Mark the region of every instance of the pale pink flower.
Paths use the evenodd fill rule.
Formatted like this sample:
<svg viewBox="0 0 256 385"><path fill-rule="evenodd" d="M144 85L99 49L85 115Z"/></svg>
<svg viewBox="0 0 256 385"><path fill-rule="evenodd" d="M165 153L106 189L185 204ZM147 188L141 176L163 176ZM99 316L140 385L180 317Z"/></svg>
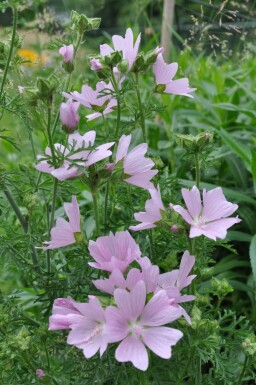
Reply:
<svg viewBox="0 0 256 385"><path fill-rule="evenodd" d="M71 298L65 299L61 298L54 301L53 314L50 318L50 323L49 330L71 329L67 340L68 344L73 345L83 350L83 352L86 358L91 358L99 349L101 357L107 347L107 342L105 334L105 312L97 298L93 296L89 296L89 303L78 303Z"/></svg>
<svg viewBox="0 0 256 385"><path fill-rule="evenodd" d="M221 188L222 187L218 187L209 191L203 190L203 202L201 202L201 197L198 188L195 186L190 190L183 188L182 191L182 195L187 207L187 210L179 205L171 205L170 207L180 214L187 223L191 225L189 237L192 238L202 235L214 240L217 238L224 239L227 234L227 229L241 221L238 217L227 218L231 215L238 209L238 205L228 202L225 197Z"/></svg>
<svg viewBox="0 0 256 385"><path fill-rule="evenodd" d="M63 57L65 63L71 62L73 61L74 51L74 47L72 44L68 46L64 45L59 50L59 52Z"/></svg>
<svg viewBox="0 0 256 385"><path fill-rule="evenodd" d="M61 103L60 112L60 118L63 125L72 130L76 128L79 122L79 116L77 113L80 103L78 102L73 102L69 100L65 103Z"/></svg>
<svg viewBox="0 0 256 385"><path fill-rule="evenodd" d="M86 150L86 148L94 146L96 131L90 131L82 136L77 132L68 136L68 146L65 147L57 142L54 146L55 148L55 155L62 161L58 167L54 168L52 164L52 155L51 150L48 146L45 152L46 156L42 155L37 156L39 163L35 166L38 171L48 173L61 181L72 178L78 177L82 175L86 167L88 167L93 164L110 156L113 153L108 149L113 146L114 142L104 144L97 147L94 150L90 149Z"/></svg>
<svg viewBox="0 0 256 385"><path fill-rule="evenodd" d="M115 164L120 163L122 164L124 175L124 181L130 184L147 189L154 189L154 185L150 181L158 172L158 170L152 170L152 167L156 164L150 159L145 157L145 152L146 154L148 146L145 142L133 148L128 154L128 148L130 144L131 140L131 135L124 135L120 138L116 154ZM113 169L113 165L109 164L109 169Z"/></svg>
<svg viewBox="0 0 256 385"><path fill-rule="evenodd" d="M24 92L24 87L22 86L18 86L18 90L20 94L23 94Z"/></svg>
<svg viewBox="0 0 256 385"><path fill-rule="evenodd" d="M141 223L135 226L130 226L129 229L136 231L147 229L154 228L157 226L157 222L161 221L162 219L162 215L165 210L165 209L162 202L159 184L157 188L158 189L150 189L149 192L151 196L151 199L147 200L145 206L146 212L143 212L135 213L134 216L136 220L141 222Z"/></svg>
<svg viewBox="0 0 256 385"><path fill-rule="evenodd" d="M118 308L112 306L106 307L106 334L109 342L115 342L122 341L116 350L115 357L119 362L126 362L131 361L134 366L139 369L145 371L148 367L148 355L146 347L162 358L167 359L171 358L171 346L175 345L183 335L179 330L174 329L162 326L171 322L177 319L182 315L178 308L170 306L168 298L164 290L155 294L146 305L146 287L144 281L139 281L133 288L130 293L122 289L115 289L114 296Z"/></svg>
<svg viewBox="0 0 256 385"><path fill-rule="evenodd" d="M134 45L134 39L132 30L129 27L126 31L124 39L123 37L118 35L114 35L112 38L114 49L107 44L100 45L100 55L105 56L110 54L115 51L121 51L123 56L123 60L127 60L129 64L129 69L131 69L135 61L138 52L141 36L140 38L140 33Z"/></svg>
<svg viewBox="0 0 256 385"><path fill-rule="evenodd" d="M132 261L137 260L140 256L141 253L139 247L131 236L128 231L122 231L115 234L111 233L107 236L98 237L96 241L89 240L89 249L90 255L94 258L95 262L91 262L88 264L98 269L105 270L111 272L115 269L121 270L121 272L125 271Z"/></svg>
<svg viewBox="0 0 256 385"><path fill-rule="evenodd" d="M56 223L56 227L51 228L51 241L42 242L47 246L42 247L43 250L54 249L67 246L68 245L76 243L76 235L80 235L81 231L80 222L80 215L79 206L76 197L72 196L72 203L64 203L64 208L67 215L69 219L69 222L62 218L57 218Z"/></svg>
<svg viewBox="0 0 256 385"><path fill-rule="evenodd" d="M176 269L169 272L158 275L157 279L158 289L155 291L161 290L165 290L172 306L177 306L181 310L182 314L189 324L191 322L190 318L185 310L179 305L180 303L189 302L195 299L195 295L182 295L180 291L191 284L192 280L197 276L195 275L189 275L189 274L193 267L195 262L195 257L190 255L189 251L185 251L182 257L179 269Z"/></svg>
<svg viewBox="0 0 256 385"><path fill-rule="evenodd" d="M159 92L162 93L162 92L171 94L187 96L193 99L193 96L188 93L195 91L197 88L189 88L189 83L188 78L184 78L176 80L172 80L176 73L178 69L178 63L165 64L162 54L163 53L159 53L156 62L153 66L153 70L155 77L156 82L158 86Z"/></svg>
<svg viewBox="0 0 256 385"><path fill-rule="evenodd" d="M65 97L76 101L87 108L91 109L95 111L94 113L86 116L87 120L89 121L99 117L110 113L114 111L114 109L117 105L117 101L112 96L111 91L113 91L113 87L111 83L108 84L103 81L101 81L96 84L96 90L92 89L89 85L82 85L82 92L80 93L76 91L69 93L64 92L61 94ZM102 95L102 93L106 93L106 95Z"/></svg>

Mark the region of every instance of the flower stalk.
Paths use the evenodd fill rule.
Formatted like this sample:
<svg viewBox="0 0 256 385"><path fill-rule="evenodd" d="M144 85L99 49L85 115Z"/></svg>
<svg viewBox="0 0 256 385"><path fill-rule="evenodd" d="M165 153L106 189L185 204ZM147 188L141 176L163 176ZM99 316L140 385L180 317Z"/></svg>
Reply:
<svg viewBox="0 0 256 385"><path fill-rule="evenodd" d="M140 124L142 129L143 139L146 144L147 142L146 127L145 122L145 118L144 111L141 99L141 97L139 89L139 75L140 74L136 73L136 81L135 85L138 102L140 113Z"/></svg>

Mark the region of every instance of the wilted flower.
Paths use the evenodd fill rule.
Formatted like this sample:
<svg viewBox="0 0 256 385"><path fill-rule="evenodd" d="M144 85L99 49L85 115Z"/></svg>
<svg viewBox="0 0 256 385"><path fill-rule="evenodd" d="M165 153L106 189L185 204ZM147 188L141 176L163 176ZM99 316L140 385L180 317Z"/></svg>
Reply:
<svg viewBox="0 0 256 385"><path fill-rule="evenodd" d="M77 126L79 122L79 116L77 113L80 103L78 102L73 102L70 100L68 100L67 103L61 103L60 112L60 118L63 126L67 128L69 132L72 132Z"/></svg>
<svg viewBox="0 0 256 385"><path fill-rule="evenodd" d="M72 44L68 46L64 45L59 50L59 52L63 57L65 63L68 63L73 61L74 51L74 47Z"/></svg>
<svg viewBox="0 0 256 385"><path fill-rule="evenodd" d="M158 172L158 170L152 170L152 167L156 164L150 159L145 157L145 152L146 154L148 146L145 142L133 148L128 154L128 148L130 144L131 139L131 135L123 135L120 139L117 149L116 156L115 165L111 164L107 167L111 170L115 168L118 163L123 170L124 176L124 181L130 184L147 189L154 189L154 185L150 181Z"/></svg>
<svg viewBox="0 0 256 385"><path fill-rule="evenodd" d="M160 188L158 185L157 189L153 189L149 190L150 196L151 194L151 199L147 200L145 206L146 212L143 212L135 213L134 216L136 220L141 222L141 223L135 226L131 226L128 228L135 231L153 228L157 226L157 224L156 223L162 220L162 214L165 210L164 206L163 205L160 193Z"/></svg>
<svg viewBox="0 0 256 385"><path fill-rule="evenodd" d="M171 357L171 347L177 343L183 334L178 330L162 326L175 320L181 316L181 312L178 308L170 306L168 298L165 291L161 291L154 295L146 305L146 287L144 281L139 281L129 293L125 290L121 289L115 289L114 296L118 308L112 306L106 307L106 334L109 342L115 342L122 341L116 350L115 357L119 362L126 362L131 361L134 366L139 369L145 371L148 367L148 355L146 347L162 358L167 359Z"/></svg>
<svg viewBox="0 0 256 385"><path fill-rule="evenodd" d="M139 258L141 253L139 247L131 236L127 230L122 232L118 232L114 235L115 234L111 233L107 236L98 237L96 241L89 240L89 250L90 254L96 262L90 262L89 265L93 266L93 267L111 272L115 269L121 270L119 271L124 272L131 262Z"/></svg>
<svg viewBox="0 0 256 385"><path fill-rule="evenodd" d="M90 131L82 136L78 132L69 135L68 142L68 146L66 147L58 143L54 145L56 154L58 155L60 164L55 169L52 165L52 156L51 149L47 146L45 153L47 155L40 155L36 157L41 161L34 167L41 172L49 173L53 176L62 181L68 179L77 177L83 174L83 168L88 167L93 164L110 156L113 153L108 149L115 143L113 142L104 144L97 147L94 150L90 149L86 150L86 148L94 146L96 131ZM80 169L77 167L80 166Z"/></svg>
<svg viewBox="0 0 256 385"><path fill-rule="evenodd" d="M114 35L112 38L114 49L107 44L100 45L100 55L105 56L110 54L114 52L115 51L121 51L123 56L123 60L127 60L129 64L129 69L131 69L136 58L138 52L141 36L140 38L140 33L134 45L134 42L133 33L131 29L129 27L126 31L124 39L123 37L118 35Z"/></svg>
<svg viewBox="0 0 256 385"><path fill-rule="evenodd" d="M187 207L187 210L179 205L170 205L170 207L180 214L187 223L191 225L189 238L193 238L202 235L214 240L217 238L224 239L226 236L228 228L241 221L238 217L232 218L227 218L237 210L238 206L227 201L220 186L209 191L203 190L203 202L201 202L201 197L198 188L195 186L190 190L183 188L182 191L182 195Z"/></svg>
<svg viewBox="0 0 256 385"><path fill-rule="evenodd" d="M67 246L76 242L81 237L80 218L80 213L79 208L76 197L72 196L72 203L64 203L64 208L67 215L69 219L69 222L62 218L57 218L56 227L51 228L51 240L43 243L48 246L42 247L43 250L54 249Z"/></svg>
<svg viewBox="0 0 256 385"><path fill-rule="evenodd" d="M76 307L77 302L75 301L70 297L66 298L58 298L54 300L53 306L52 315L49 319L49 330L59 330L66 329L70 328L71 322L70 318L69 316L74 314L79 315L81 314L79 310Z"/></svg>
<svg viewBox="0 0 256 385"><path fill-rule="evenodd" d="M193 98L193 96L188 93L195 91L197 88L189 88L189 83L188 78L184 78L176 80L172 80L176 73L178 68L178 63L165 64L163 57L161 52L157 58L156 62L153 67L153 72L154 72L157 85L156 88L156 92L187 96Z"/></svg>
<svg viewBox="0 0 256 385"><path fill-rule="evenodd" d="M95 113L86 116L87 120L89 121L112 112L113 112L113 108L117 106L117 102L112 96L111 91L113 91L113 86L109 83L108 85L103 81L101 81L96 84L96 90L93 90L90 86L86 85L82 85L82 92L80 93L76 91L70 93L63 92L63 96L74 100L78 102L84 106L95 111ZM102 92L106 92L106 95L102 95Z"/></svg>

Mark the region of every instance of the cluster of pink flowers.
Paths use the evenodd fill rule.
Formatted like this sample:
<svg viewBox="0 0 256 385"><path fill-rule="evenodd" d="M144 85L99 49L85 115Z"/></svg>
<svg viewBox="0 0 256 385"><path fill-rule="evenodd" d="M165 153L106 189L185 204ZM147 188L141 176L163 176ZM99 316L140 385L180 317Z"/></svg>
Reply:
<svg viewBox="0 0 256 385"><path fill-rule="evenodd" d="M161 275L158 266L152 265L147 257L141 257L140 249L127 230L126 231L101 237L95 241L89 241L89 252L95 262L89 264L94 267L111 273L108 278L92 281L96 287L114 297L111 301L114 305L104 307L96 296L89 296L89 303L80 303L70 298L59 298L54 301L53 312L49 322L49 330L71 329L68 336L67 342L82 350L86 358L91 358L99 349L101 357L109 344L120 342L115 353L115 358L120 362L131 362L137 368L144 371L148 368L148 357L147 348L159 356L166 359L171 358L171 347L177 343L182 336L182 332L166 325L184 316L189 323L191 318L180 304L185 302L192 301L195 297L191 295L182 295L181 290L188 286L196 275L189 275L196 259L186 251L183 255L179 269ZM138 268L130 267L136 260Z"/></svg>

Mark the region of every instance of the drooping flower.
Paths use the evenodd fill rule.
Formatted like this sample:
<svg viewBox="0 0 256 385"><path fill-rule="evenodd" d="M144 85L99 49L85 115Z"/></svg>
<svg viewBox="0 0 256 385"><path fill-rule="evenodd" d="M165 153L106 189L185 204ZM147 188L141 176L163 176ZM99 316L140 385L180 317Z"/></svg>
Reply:
<svg viewBox="0 0 256 385"><path fill-rule="evenodd" d="M69 99L75 100L87 108L91 109L95 112L86 116L87 120L89 121L99 117L110 113L114 111L114 109L117 105L117 100L113 98L111 92L113 91L113 87L111 83L108 84L103 81L101 81L96 84L96 88L95 90L90 87L91 86L85 85L82 86L82 92L80 93L76 91L70 93L62 92L63 96ZM104 96L103 93L107 93Z"/></svg>
<svg viewBox="0 0 256 385"><path fill-rule="evenodd" d="M122 231L115 234L111 233L107 236L98 237L96 241L89 240L89 249L90 255L94 258L95 262L88 263L95 268L111 272L115 269L121 270L119 271L124 272L131 262L139 258L141 253L139 247L131 236L128 231Z"/></svg>
<svg viewBox="0 0 256 385"><path fill-rule="evenodd" d="M141 222L141 223L135 226L130 226L129 229L136 231L153 228L154 228L158 225L156 223L162 220L162 214L165 210L165 209L162 202L160 191L160 187L158 185L157 189L153 189L149 190L150 196L151 194L151 199L147 200L145 206L146 212L143 212L135 213L134 216L136 220Z"/></svg>
<svg viewBox="0 0 256 385"><path fill-rule="evenodd" d="M48 173L61 181L68 179L77 177L83 174L85 166L86 168L93 164L110 156L113 153L108 149L113 146L114 142L104 144L97 147L93 150L91 149L85 150L89 147L92 147L94 144L96 133L95 131L90 131L82 136L77 132L69 135L68 142L68 146L66 147L58 143L54 144L55 150L55 155L57 154L59 164L55 169L52 164L52 153L49 147L46 148L45 155L41 155L37 156L39 163L35 166L38 171Z"/></svg>
<svg viewBox="0 0 256 385"><path fill-rule="evenodd" d="M131 69L138 53L139 46L141 37L140 38L140 33L136 40L135 44L134 45L134 40L133 33L130 27L126 31L124 39L122 36L116 35L113 36L112 39L114 49L110 46L107 44L100 45L100 55L105 56L110 54L115 51L121 51L123 56L123 60L127 60L129 64L129 69Z"/></svg>
<svg viewBox="0 0 256 385"><path fill-rule="evenodd" d="M195 261L195 257L191 255L188 251L185 251L182 257L179 269L172 270L172 271L158 275L157 279L158 289L155 291L161 290L165 290L170 300L170 304L174 306L178 306L187 322L191 323L190 317L185 310L179 305L180 303L189 302L195 299L195 295L182 295L181 290L190 285L192 281L197 275L189 275L190 272L194 265Z"/></svg>
<svg viewBox="0 0 256 385"><path fill-rule="evenodd" d="M37 369L36 371L36 375L40 378L44 377L45 375L44 371L41 369Z"/></svg>
<svg viewBox="0 0 256 385"><path fill-rule="evenodd" d="M148 146L145 142L133 148L128 154L128 148L130 144L131 140L131 135L123 135L120 139L117 149L115 162L114 166L113 164L109 165L109 169L113 171L113 169L117 163L123 168L124 177L124 181L130 184L147 189L154 189L154 185L150 181L158 172L158 170L152 170L152 167L156 164L150 159L145 157L145 152L146 154Z"/></svg>
<svg viewBox="0 0 256 385"><path fill-rule="evenodd" d="M73 61L74 51L74 47L72 44L68 46L64 45L59 50L59 52L63 57L65 63L68 63Z"/></svg>
<svg viewBox="0 0 256 385"><path fill-rule="evenodd" d="M78 114L77 113L80 103L78 102L73 102L69 100L65 103L61 103L60 112L60 118L63 126L67 127L68 132L72 132L76 128L78 124L80 119Z"/></svg>
<svg viewBox="0 0 256 385"><path fill-rule="evenodd" d="M107 342L105 332L105 311L97 298L93 296L89 296L89 303L78 303L70 298L66 300L64 299L58 299L54 301L53 314L50 318L50 330L71 329L67 340L68 344L73 345L83 350L83 352L86 358L91 358L99 349L102 356L107 347Z"/></svg>
<svg viewBox="0 0 256 385"><path fill-rule="evenodd" d="M193 96L189 94L197 89L194 88L190 88L188 78L184 78L176 80L172 80L176 73L178 69L178 63L165 64L163 57L161 52L157 58L156 62L153 66L153 70L155 78L157 84L156 88L156 92L187 96L193 99Z"/></svg>
<svg viewBox="0 0 256 385"><path fill-rule="evenodd" d="M51 241L42 242L47 246L42 247L43 250L54 249L67 246L73 244L77 242L77 240L81 238L80 215L79 206L76 197L72 196L72 203L64 203L64 208L67 215L69 219L69 222L62 218L57 218L56 227L51 228Z"/></svg>
<svg viewBox="0 0 256 385"><path fill-rule="evenodd" d="M180 214L187 223L191 225L189 237L192 238L202 235L214 240L217 238L224 239L227 233L227 229L241 221L238 217L227 218L237 210L238 206L227 201L220 186L209 191L203 190L203 202L201 202L201 197L198 188L195 186L190 190L183 188L182 191L182 195L188 209L185 209L179 205L170 205L170 207Z"/></svg>
<svg viewBox="0 0 256 385"><path fill-rule="evenodd" d="M146 287L144 281L139 281L133 288L130 293L122 289L116 289L114 293L114 297L118 308L112 306L106 307L106 334L109 342L115 342L122 341L116 350L115 355L116 359L120 362L126 362L131 361L134 366L139 369L145 371L148 367L148 355L146 347L162 358L167 359L171 357L171 347L177 343L183 334L178 330L163 326L177 319L182 315L178 308L170 306L168 297L164 291L160 291L152 297L146 305Z"/></svg>

